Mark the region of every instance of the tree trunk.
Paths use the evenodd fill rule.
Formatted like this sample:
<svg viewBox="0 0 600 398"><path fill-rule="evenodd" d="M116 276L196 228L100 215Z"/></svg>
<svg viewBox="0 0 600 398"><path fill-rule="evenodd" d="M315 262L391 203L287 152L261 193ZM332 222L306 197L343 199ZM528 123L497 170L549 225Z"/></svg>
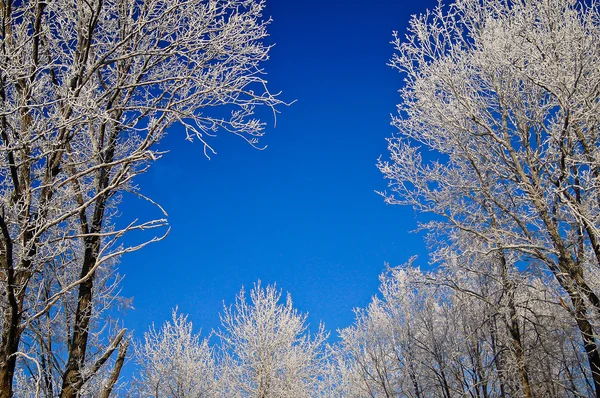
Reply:
<svg viewBox="0 0 600 398"><path fill-rule="evenodd" d="M13 317L17 314L11 312L5 315L4 320L5 328L2 333L2 345L0 349L0 398L8 398L12 397L13 393L12 387L14 372L16 364L16 355L13 354L18 350L19 334L16 325L13 321Z"/></svg>
<svg viewBox="0 0 600 398"><path fill-rule="evenodd" d="M69 355L67 366L63 375L63 381L61 394L61 398L76 398L79 390L82 386L84 381L82 377L81 368L85 360L89 331L89 326L93 308L92 293L93 295L94 276L93 272L88 276L97 259L100 244L100 240L98 236L93 236L87 239L83 265L81 271L80 278L89 277L86 281L79 285L78 302L72 340L70 344Z"/></svg>
<svg viewBox="0 0 600 398"><path fill-rule="evenodd" d="M509 323L509 329L513 344L513 346L519 370L520 377L524 395L525 398L533 398L527 369L524 354L524 350L522 345L520 329L516 318L516 312L513 305L510 310L512 318Z"/></svg>
<svg viewBox="0 0 600 398"><path fill-rule="evenodd" d="M504 370L503 363L501 355L502 355L501 350L498 349L497 344L497 327L495 317L493 319L493 325L494 326L490 325L490 331L492 352L494 356L493 358L499 383L500 391L500 397L505 398L506 396L505 388L504 383Z"/></svg>
<svg viewBox="0 0 600 398"><path fill-rule="evenodd" d="M600 398L600 358L593 328L587 317L586 307L582 297L578 292L569 293L575 309L575 315L578 326L580 330L592 375L592 377L597 398Z"/></svg>

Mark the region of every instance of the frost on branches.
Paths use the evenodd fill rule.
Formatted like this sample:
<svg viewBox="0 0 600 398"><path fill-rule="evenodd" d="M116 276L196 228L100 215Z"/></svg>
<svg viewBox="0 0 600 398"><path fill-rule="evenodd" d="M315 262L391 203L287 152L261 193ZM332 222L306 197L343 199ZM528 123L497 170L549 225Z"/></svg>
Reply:
<svg viewBox="0 0 600 398"><path fill-rule="evenodd" d="M579 330L568 309L564 307L557 282L549 275L520 272L515 266L507 266L496 253L454 256L434 272L425 272L411 264L387 269L380 277L380 292L365 309L357 309L355 324L339 331L340 341L330 346L325 344L328 335L321 326L314 335L308 332L306 317L293 308L289 294L285 302L274 285L263 288L258 284L247 294L242 290L231 307L225 307L221 317L221 329L204 338L195 333L187 317L176 314L158 330L152 327L141 342L134 344L138 372L126 396L189 398L205 397L274 398L365 398L486 397L490 398L532 396L553 398L594 396L591 375L586 366L586 353L581 348Z"/></svg>
<svg viewBox="0 0 600 398"><path fill-rule="evenodd" d="M355 325L340 331L342 341L338 350L342 366L335 367L343 382L336 385L342 397L504 397L522 397L526 395L551 398L592 396L591 377L585 370L585 354L578 345L578 331L567 310L559 305L554 282L534 276L507 275L496 256L463 258L461 262L448 263L435 272L425 272L411 265L388 269L381 277L380 293L366 309L357 311ZM517 281L509 291L503 282L506 277Z"/></svg>
<svg viewBox="0 0 600 398"><path fill-rule="evenodd" d="M389 141L390 161L380 161L379 167L389 181L388 202L412 205L419 211L442 216L423 226L432 232L432 241L448 232L460 231L476 242L475 249L463 246L462 251L478 250L484 254L495 253L501 261L525 270L538 266L554 277L565 306L578 326L581 346L586 352L596 394L600 397L600 365L598 329L600 306L598 276L600 261L600 81L600 17L597 3L570 0L516 1L490 0L460 0L448 7L440 7L413 20L407 38L395 37L396 51L391 64L405 75L406 85L401 89L402 102L393 123L398 129L397 135ZM531 396L524 378L524 396Z"/></svg>
<svg viewBox="0 0 600 398"><path fill-rule="evenodd" d="M237 134L255 146L265 125L252 117L255 106L265 105L272 108L281 102L268 92L260 64L268 58L269 47L263 44L268 22L262 16L263 0L147 0L69 0L25 1L0 0L0 349L0 397L12 397L16 373L24 375L32 390L45 396L108 396L115 385L127 346L128 336L118 322L106 322L104 310L116 304L114 264L123 253L137 249L160 237L131 248L119 243L126 232L166 227L165 218L116 227L114 221L122 193L141 195L134 183L136 177L162 155L154 147L172 124L184 125L188 139L201 141L207 154L214 152L207 138L219 130ZM214 107L230 117L211 116Z"/></svg>
<svg viewBox="0 0 600 398"><path fill-rule="evenodd" d="M225 397L248 397L281 398L288 397L307 398L313 396L322 371L321 367L324 342L328 335L321 325L316 333L311 335L307 330L306 317L292 307L291 295L286 297L285 303L281 303L281 292L274 286L263 287L258 283L250 292L250 302L248 302L244 290L240 292L233 307L224 309L221 319L223 329L217 333L221 341L222 355L220 373Z"/></svg>
<svg viewBox="0 0 600 398"><path fill-rule="evenodd" d="M144 341L135 346L135 356L142 372L134 381L135 390L129 392L142 397L212 397L217 396L214 353L206 338L201 340L199 334L194 334L192 323L187 320L187 316L179 315L174 309L171 322L166 322L158 332L153 325L150 330L144 334Z"/></svg>
<svg viewBox="0 0 600 398"><path fill-rule="evenodd" d="M141 377L137 378L134 393L140 396L190 398L194 397L285 398L308 398L317 396L326 361L324 342L328 335L321 326L314 335L307 331L306 317L293 308L290 296L282 303L281 292L274 286L261 287L260 282L250 292L249 302L243 288L232 307L225 307L221 317L222 329L214 333L219 343L214 347L209 347L207 338L201 342L199 336L192 333L192 325L185 317L174 314L172 322L167 322L158 333L153 329L146 333L144 342L136 348L136 357L141 370Z"/></svg>

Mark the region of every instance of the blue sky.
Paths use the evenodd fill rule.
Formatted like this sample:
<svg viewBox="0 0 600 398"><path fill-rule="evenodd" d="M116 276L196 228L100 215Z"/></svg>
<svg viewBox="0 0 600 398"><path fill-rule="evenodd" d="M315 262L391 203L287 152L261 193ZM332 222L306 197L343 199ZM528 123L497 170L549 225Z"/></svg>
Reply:
<svg viewBox="0 0 600 398"><path fill-rule="evenodd" d="M196 328L208 332L218 326L223 302L232 303L242 284L248 288L259 278L265 284L274 282L285 291L290 291L296 308L309 313L309 322L314 326L323 321L334 337L336 329L351 325L354 317L352 308L365 306L377 292L378 276L384 269L384 261L396 266L418 253L421 265L428 262L422 236L409 232L416 228L417 216L411 208L386 205L374 191L385 189L386 183L375 165L378 157L387 153L385 138L393 134L390 117L399 101L398 90L402 84L402 76L386 64L394 52L391 43L393 29L404 33L411 14L423 12L435 5L435 1L349 0L269 0L265 15L273 17L268 42L276 44L265 67L271 91L282 91L281 99L298 102L280 110L276 128L267 113L268 131L261 143L268 146L264 151L257 151L236 136L221 135L211 141L218 154L207 160L200 144L186 142L184 132L174 127L160 147L170 151L138 181L142 192L162 205L169 214L171 233L165 240L123 257L119 271L127 276L122 285L123 295L133 298L134 309L126 313L124 326L135 330L138 337L154 322L158 324L169 318L171 309L176 306L190 317ZM138 201L126 200L122 218L145 217L146 207Z"/></svg>

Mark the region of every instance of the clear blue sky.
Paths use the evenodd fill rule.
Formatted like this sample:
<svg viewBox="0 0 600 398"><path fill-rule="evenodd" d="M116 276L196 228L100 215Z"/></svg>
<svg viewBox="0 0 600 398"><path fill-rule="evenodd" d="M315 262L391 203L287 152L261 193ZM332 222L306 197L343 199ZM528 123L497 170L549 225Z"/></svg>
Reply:
<svg viewBox="0 0 600 398"><path fill-rule="evenodd" d="M230 304L242 285L249 287L260 278L264 284L276 282L283 290L291 293L296 307L309 314L309 322L314 326L322 320L334 338L336 329L350 325L354 317L351 309L365 306L377 291L378 277L387 262L396 266L418 253L422 264L427 262L422 236L409 232L417 227L417 217L412 209L386 205L374 191L385 189L386 183L375 166L378 155L387 153L385 138L391 136L390 115L394 111L403 77L386 65L393 53L391 42L393 29L404 33L411 14L420 13L433 6L435 1L351 0L269 0L265 15L272 17L269 42L276 43L265 66L271 91L283 91L281 99L298 101L288 108L282 108L275 129L271 117L267 134L261 142L269 147L263 151L256 150L237 137L222 135L211 142L219 154L207 160L200 144L185 142L183 132L175 127L160 147L171 150L138 182L142 192L162 205L169 214L171 233L165 240L123 258L119 271L127 276L122 285L123 295L133 297L134 310L126 312L125 326L136 331L137 338L153 322L160 324L169 317L171 309L177 305L205 333L218 326L223 300ZM144 205L136 201L126 200L122 221L147 217Z"/></svg>

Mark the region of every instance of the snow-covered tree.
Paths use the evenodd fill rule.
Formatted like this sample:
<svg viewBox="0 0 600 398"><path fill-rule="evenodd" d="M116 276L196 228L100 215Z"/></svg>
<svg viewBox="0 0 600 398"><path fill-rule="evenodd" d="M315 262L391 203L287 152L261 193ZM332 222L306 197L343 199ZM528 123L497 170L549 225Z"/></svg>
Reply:
<svg viewBox="0 0 600 398"><path fill-rule="evenodd" d="M559 297L566 293L565 305L579 328L581 344L585 350L596 394L600 398L600 359L597 327L600 309L598 269L600 265L600 83L600 15L597 3L572 0L459 0L412 19L410 30L405 38L395 37L396 54L391 64L405 75L405 85L401 90L402 102L393 123L399 131L389 142L391 160L378 163L392 192L386 195L388 202L410 205L424 213L437 214L424 227L432 232L432 238L459 230L480 241L478 246L483 254L495 252L499 259L513 257L518 264L543 264L546 273L554 275Z"/></svg>
<svg viewBox="0 0 600 398"><path fill-rule="evenodd" d="M167 226L164 218L125 225L113 222L123 193L143 196L134 179L162 155L154 146L175 123L184 128L188 139L202 142L206 154L213 151L208 138L219 130L239 135L255 146L265 125L253 117L255 106L264 105L272 108L280 102L268 91L261 64L268 58L269 46L264 44L268 22L262 15L265 4L263 0L145 0L50 0L26 1L0 0L0 378L0 398L13 396L13 381L18 362L27 376L29 365L50 360L61 385L49 387L48 393L66 398L78 396L111 361L117 351L121 357L127 345L126 333L117 322L110 328L95 330L96 301L104 302L101 284L103 264L114 261L122 254L144 246L123 247L121 239L126 232ZM65 351L56 353L47 338L32 332L49 318L64 323L50 332L62 334ZM24 337L28 334L39 342L34 345Z"/></svg>
<svg viewBox="0 0 600 398"><path fill-rule="evenodd" d="M186 316L179 314L174 309L171 322L167 321L158 331L152 326L150 330L144 334L144 340L134 346L134 356L140 368L140 375L134 382L134 394L144 397L201 398L209 398L217 396L214 355L207 339L201 339L199 335L193 332L193 326Z"/></svg>
<svg viewBox="0 0 600 398"><path fill-rule="evenodd" d="M324 342L327 336L322 326L312 335L307 329L306 316L294 309L290 295L282 303L281 292L273 284L263 288L259 281L250 292L249 299L242 288L233 306L225 307L221 319L223 329L216 333L221 341L221 353L218 373L221 386L221 394L225 397L279 398L305 398L317 396L318 384L324 372Z"/></svg>
<svg viewBox="0 0 600 398"><path fill-rule="evenodd" d="M153 326L145 335L144 341L135 344L135 355L141 374L136 377L131 394L147 397L209 397L298 398L326 396L337 387L335 379L340 372L328 371L334 362L328 361L328 352L324 343L328 336L322 325L314 334L308 331L306 316L294 309L289 294L284 302L280 299L282 294L274 285L263 288L259 281L250 292L249 301L245 290L241 290L232 306L225 307L221 318L222 328L212 335L213 344L207 339L200 340L199 334L193 334L192 325L185 316L174 313L172 321L166 322L158 332Z"/></svg>
<svg viewBox="0 0 600 398"><path fill-rule="evenodd" d="M463 264L448 264L436 271L426 273L410 265L388 269L381 277L380 296L375 296L367 308L357 310L355 324L340 331L341 341L337 353L340 359L331 371L346 382L337 384L345 397L401 397L422 398L431 396L448 398L469 396L480 397L514 397L518 396L569 397L589 396L593 393L590 374L585 367L585 353L578 341L578 329L556 293L553 283L530 274L527 279L517 275L519 281L507 291L502 266L482 274L483 263L476 265L474 261L488 261L490 269L497 262L495 256L491 255L486 259L473 259Z"/></svg>

